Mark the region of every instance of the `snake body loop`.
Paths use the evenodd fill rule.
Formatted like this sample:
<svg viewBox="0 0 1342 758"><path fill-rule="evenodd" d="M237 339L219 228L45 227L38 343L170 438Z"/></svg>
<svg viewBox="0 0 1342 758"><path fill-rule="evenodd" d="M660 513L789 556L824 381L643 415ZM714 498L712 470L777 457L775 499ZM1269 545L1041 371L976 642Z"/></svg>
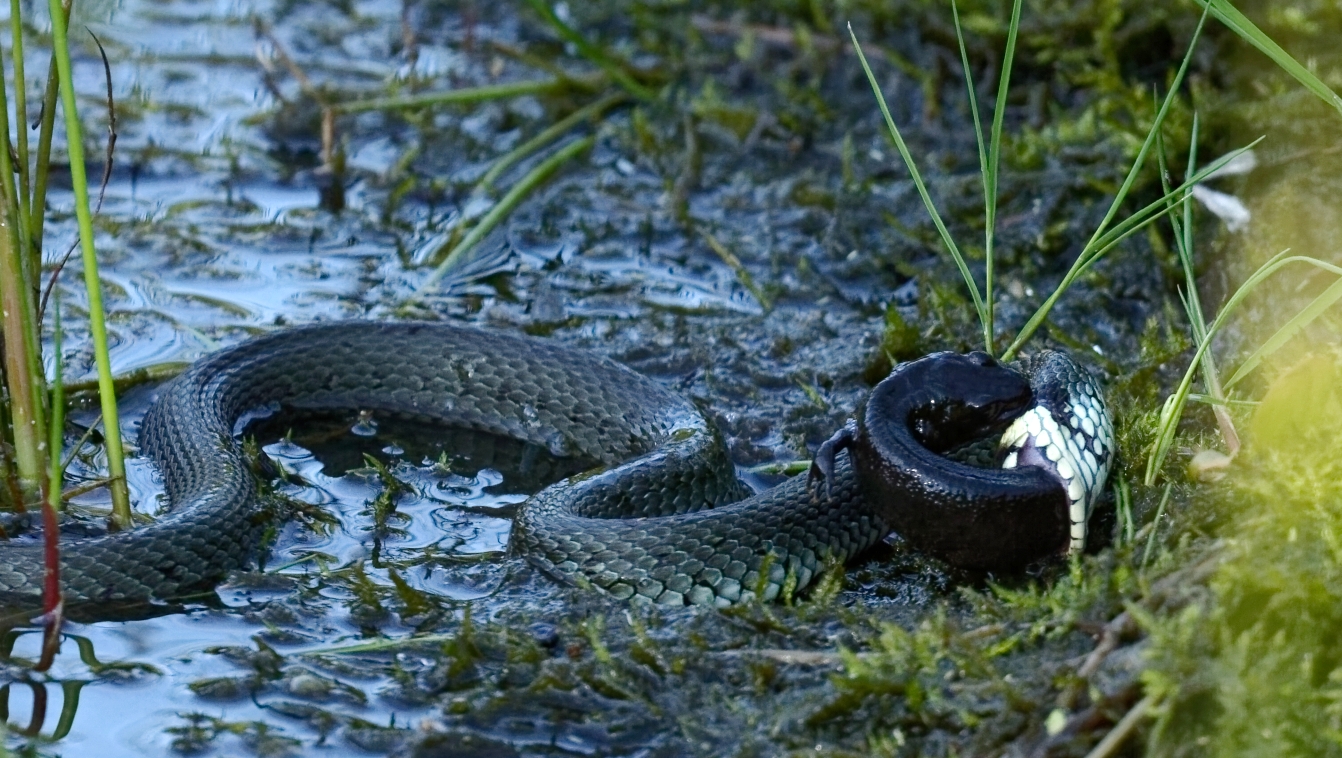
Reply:
<svg viewBox="0 0 1342 758"><path fill-rule="evenodd" d="M556 455L598 461L598 468L547 487L521 506L511 546L550 573L571 580L584 579L617 597L665 603L728 604L760 595L771 600L788 584L804 588L828 560L846 561L890 532L889 512L872 507L848 456L830 455L823 488L801 475L758 495L739 482L721 437L691 404L623 366L596 356L528 338L443 324L340 322L269 334L208 356L161 388L139 431L140 446L162 473L170 510L152 524L120 533L62 543L62 570L67 602L76 604L175 598L210 586L251 559L267 520L250 468L234 434L247 411L278 404L296 409L354 409L494 433L542 446ZM14 544L0 550L0 605L29 604L41 594L43 571L39 546ZM1019 399L996 405L989 414L1001 426L1025 409ZM923 475L957 488L942 466L946 459L930 454ZM1066 487L1053 482L1055 496Z"/></svg>

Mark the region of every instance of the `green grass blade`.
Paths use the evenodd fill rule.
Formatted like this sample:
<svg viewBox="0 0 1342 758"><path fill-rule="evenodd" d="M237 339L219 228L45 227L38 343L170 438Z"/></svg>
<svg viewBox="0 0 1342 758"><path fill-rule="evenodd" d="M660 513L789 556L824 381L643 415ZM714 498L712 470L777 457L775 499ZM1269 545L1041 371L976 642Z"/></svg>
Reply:
<svg viewBox="0 0 1342 758"><path fill-rule="evenodd" d="M351 114L371 111L422 108L446 105L471 104L526 95L540 95L561 92L576 85L585 88L598 88L609 81L604 73L595 76L518 81L501 84L461 88L439 92L431 92L412 95L356 100L331 105L333 112L344 114Z"/></svg>
<svg viewBox="0 0 1342 758"><path fill-rule="evenodd" d="M1130 234L1134 226L1144 223L1153 214L1163 215L1170 210L1166 204L1172 197L1176 204L1184 202L1191 188L1257 145L1265 138L1261 137L1249 144L1223 156L1194 174L1186 181L1178 187L1149 204L1125 219L1099 238L1089 253L1090 258L1099 257L1096 251L1110 249L1115 242ZM1095 260L1085 260L1082 269L1089 267ZM1087 258L1087 251L1083 251L1081 258Z"/></svg>
<svg viewBox="0 0 1342 758"><path fill-rule="evenodd" d="M987 319L983 322L985 350L993 354L993 293L992 284L993 244L995 228L996 188L981 123L976 94L959 15L957 3L953 0L951 6L962 66L975 134L984 191L985 215L985 310Z"/></svg>
<svg viewBox="0 0 1342 758"><path fill-rule="evenodd" d="M27 100L22 31L21 0L11 0L10 5L11 21L12 53L15 86L14 91L15 121L21 127L16 130L16 152L19 184L18 193L18 201L21 213L20 225L29 227L29 190L30 186L29 165L29 149L27 123ZM31 229L26 227L22 238L31 239ZM40 252L29 249L24 252L31 255L38 255L40 261Z"/></svg>
<svg viewBox="0 0 1342 758"><path fill-rule="evenodd" d="M3 335L4 378L7 383L14 461L18 469L21 490L25 500L38 492L46 474L44 456L46 444L42 408L42 377L37 343L33 336L35 317L32 289L23 269L22 253L17 247L16 236L0 213L0 331Z"/></svg>
<svg viewBox="0 0 1342 758"><path fill-rule="evenodd" d="M1145 159L1162 127L1164 122L1184 79L1208 15L1205 9L1191 39L1187 50L1174 79L1157 113L1151 128L1119 191L1116 195L1102 222L1097 227L1092 237L1092 243L1105 232L1131 188L1144 164Z"/></svg>
<svg viewBox="0 0 1342 758"><path fill-rule="evenodd" d="M420 286L420 291L433 289L445 274L458 264L462 257L484 238L499 223L533 190L548 179L567 161L590 148L595 142L595 137L590 136L570 143L548 158L515 184L509 191L450 252Z"/></svg>
<svg viewBox="0 0 1342 758"><path fill-rule="evenodd" d="M1207 328L1197 288L1195 267L1193 257L1193 202L1184 202L1182 222L1172 211L1169 216L1180 264L1185 276L1185 285L1179 292L1189 322L1195 344L1200 344L1207 339ZM1211 397L1221 401L1212 408L1229 453L1233 456L1240 449L1240 438L1228 411L1213 352L1204 354L1201 367L1204 386ZM1199 119L1195 111L1191 131L1189 156L1185 174L1187 180L1194 176L1197 160L1197 142L1199 134ZM1163 138L1158 140L1158 155L1160 159L1162 185L1168 195L1170 189Z"/></svg>
<svg viewBox="0 0 1342 758"><path fill-rule="evenodd" d="M1194 0L1222 23L1265 54L1279 66L1327 104L1342 114L1342 98L1288 53L1244 15L1228 0Z"/></svg>
<svg viewBox="0 0 1342 758"><path fill-rule="evenodd" d="M629 93L640 100L649 101L655 98L656 93L638 82L629 74L627 64L614 60L598 47L591 43L577 31L560 19L545 0L527 0L527 4L555 29L562 38L575 46L580 54L601 68Z"/></svg>
<svg viewBox="0 0 1342 758"><path fill-rule="evenodd" d="M979 290L960 250L951 236L932 200L915 162L894 122L880 88L852 28L849 23L850 37L887 126L888 131L905 164L931 218L966 283L981 324L986 324L986 315L982 298Z"/></svg>
<svg viewBox="0 0 1342 758"><path fill-rule="evenodd" d="M1283 267L1295 263L1305 263L1342 277L1342 268L1320 260L1305 256L1289 256L1289 250L1284 250L1262 265L1235 292L1222 308L1208 330L1207 338L1199 345L1179 386L1163 406L1155 440L1148 458L1144 481L1149 486L1153 484L1173 442L1178 423L1191 390L1192 379L1211 344L1213 337L1239 305L1256 287Z"/></svg>
<svg viewBox="0 0 1342 758"><path fill-rule="evenodd" d="M1179 204L1190 201L1185 191L1262 141L1261 137L1251 144L1224 156L1196 173L1187 182L1139 210L1087 245L1057 287L1031 317L1013 342L1002 355L1003 360L1011 360L1020 348L1042 324L1056 302L1078 277L1130 235L1161 217L1167 215ZM1174 197L1174 207L1170 206L1167 201Z"/></svg>
<svg viewBox="0 0 1342 758"><path fill-rule="evenodd" d="M1108 228L1131 189L1161 129L1170 108L1182 84L1208 14L1204 9L1176 75L1157 113L1151 128L1123 183L1110 205L1105 216L1059 286L1031 317L1002 356L1004 360L1010 360L1041 325L1057 300L1078 275L1114 246L1105 239L1120 239L1143 223L1136 213L1127 220L1134 227L1126 233L1121 231L1122 224L1112 230Z"/></svg>
<svg viewBox="0 0 1342 758"><path fill-rule="evenodd" d="M1265 359L1281 347L1303 328L1313 321L1342 297L1342 278L1340 278L1319 295L1284 325L1246 359L1224 385L1224 389L1230 389L1261 363Z"/></svg>
<svg viewBox="0 0 1342 758"><path fill-rule="evenodd" d="M62 362L62 343L63 333L61 319L60 298L57 294L53 303L54 311L53 350L52 354L54 369L53 375L48 452L50 464L49 470L47 505L54 511L59 511L62 507L61 493L63 486L64 467L62 460L65 402L65 397Z"/></svg>
<svg viewBox="0 0 1342 758"><path fill-rule="evenodd" d="M598 120L604 112L627 99L627 95L621 92L617 92L586 105L551 125L533 137L500 158L481 178L476 186L476 192L488 192L496 181L509 169L528 156L559 138L579 124L591 120Z"/></svg>
<svg viewBox="0 0 1342 758"><path fill-rule="evenodd" d="M1015 0L1008 30L1008 35L996 98L988 155L988 168L984 175L986 201L985 206L985 300L987 351L993 353L993 331L994 309L993 281L994 277L994 247L1002 132L1011 74L1013 67L1022 9L1022 0Z"/></svg>
<svg viewBox="0 0 1342 758"><path fill-rule="evenodd" d="M100 400L104 423L104 438L111 481L109 487L113 503L113 522L118 528L129 529L132 525L130 504L124 465L124 454L119 425L119 419L109 352L90 205L81 127L73 83L66 18L59 0L49 0L53 39L59 79L76 213L79 229L91 331L99 377Z"/></svg>

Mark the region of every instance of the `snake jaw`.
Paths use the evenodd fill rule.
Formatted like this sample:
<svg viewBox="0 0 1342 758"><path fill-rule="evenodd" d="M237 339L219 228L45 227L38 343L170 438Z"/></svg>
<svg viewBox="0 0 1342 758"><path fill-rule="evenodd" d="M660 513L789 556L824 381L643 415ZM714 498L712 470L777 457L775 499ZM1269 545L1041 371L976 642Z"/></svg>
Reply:
<svg viewBox="0 0 1342 758"><path fill-rule="evenodd" d="M1112 423L1101 393L1091 376L1068 360L1050 350L1036 358L1034 371L1059 373L1062 379L1056 383L1063 391L1039 398L1039 403L1013 422L999 441L999 454L1004 469L1032 466L1042 468L1058 480L1066 491L1068 501L1069 537L1066 554L1083 551L1088 534L1088 521L1102 493L1115 450Z"/></svg>

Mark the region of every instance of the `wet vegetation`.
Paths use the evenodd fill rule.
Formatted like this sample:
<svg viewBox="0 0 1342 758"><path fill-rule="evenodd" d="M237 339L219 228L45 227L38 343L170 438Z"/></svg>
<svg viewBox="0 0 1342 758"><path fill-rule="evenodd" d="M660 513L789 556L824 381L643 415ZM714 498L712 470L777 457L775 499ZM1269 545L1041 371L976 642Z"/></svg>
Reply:
<svg viewBox="0 0 1342 758"><path fill-rule="evenodd" d="M261 567L232 577L217 596L123 620L71 625L50 674L34 674L39 635L18 616L1 642L10 748L22 754L298 754L317 749L409 755L1330 755L1342 752L1342 685L1337 437L1342 411L1336 296L1339 111L1216 19L1208 18L1179 89L1171 86L1200 21L1201 6L1113 1L1022 3L1001 139L990 291L982 167L961 62L965 60L988 133L1011 27L1010 2L959 3L964 58L950 5L940 2L536 3L278 3L237 14L179 2L87 11L112 65L120 137L105 208L94 220L127 428L133 430L153 388L138 386L211 349L269 327L330 317L445 318L528 332L610 355L688 395L723 429L737 461L762 486L803 463L893 363L933 350L983 348L985 325L891 139L847 30L852 28L935 205L994 315L989 348L1005 351L1081 254L1131 174L1117 221L1163 198L1188 174L1257 139L1255 169L1208 180L1221 198L1170 197L1169 214L1138 230L1077 276L1022 349L1065 346L1105 379L1122 453L1086 555L1012 576L967 575L923 558L897 540L799 597L717 611L631 608L583 589L560 587L504 553L510 507L569 468L497 439L425 440L377 419L271 420L248 431L286 473L273 494L299 517L275 531ZM1334 4L1246 2L1239 8L1325 86L1342 91L1341 14ZM87 391L70 409L67 532L95 530L108 511L107 465L102 447L79 440L100 413ZM66 310L65 377L76 391L94 364L85 295L59 284ZM61 252L75 239L74 199L59 168L46 235ZM96 48L76 40L75 90L99 103L106 86ZM1303 257L1252 289L1209 338L1222 305L1284 247ZM153 514L159 490L145 462L130 458L126 477L142 518ZM1253 213L1243 232L1205 209L1233 194ZM1187 406L1167 406L1188 371ZM1158 141L1147 139L1170 92Z"/></svg>

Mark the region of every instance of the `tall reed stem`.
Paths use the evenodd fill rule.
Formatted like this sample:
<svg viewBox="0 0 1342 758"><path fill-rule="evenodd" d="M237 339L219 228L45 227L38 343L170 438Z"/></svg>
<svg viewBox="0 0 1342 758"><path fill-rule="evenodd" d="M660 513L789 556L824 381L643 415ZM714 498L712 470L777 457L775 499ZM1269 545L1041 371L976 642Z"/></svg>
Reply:
<svg viewBox="0 0 1342 758"><path fill-rule="evenodd" d="M60 0L50 0L49 4L52 20L53 42L59 78L76 212L78 222L91 329L99 377L99 390L113 506L112 522L117 528L131 528L131 513L124 466L124 455L108 345L88 191L88 186L82 142L82 130L78 116L69 49L67 20Z"/></svg>
<svg viewBox="0 0 1342 758"><path fill-rule="evenodd" d="M4 341L5 378L8 383L15 463L17 467L22 499L26 501L39 492L44 475L46 446L41 399L43 384L35 337L32 333L35 319L31 292L9 218L0 213L0 328Z"/></svg>

